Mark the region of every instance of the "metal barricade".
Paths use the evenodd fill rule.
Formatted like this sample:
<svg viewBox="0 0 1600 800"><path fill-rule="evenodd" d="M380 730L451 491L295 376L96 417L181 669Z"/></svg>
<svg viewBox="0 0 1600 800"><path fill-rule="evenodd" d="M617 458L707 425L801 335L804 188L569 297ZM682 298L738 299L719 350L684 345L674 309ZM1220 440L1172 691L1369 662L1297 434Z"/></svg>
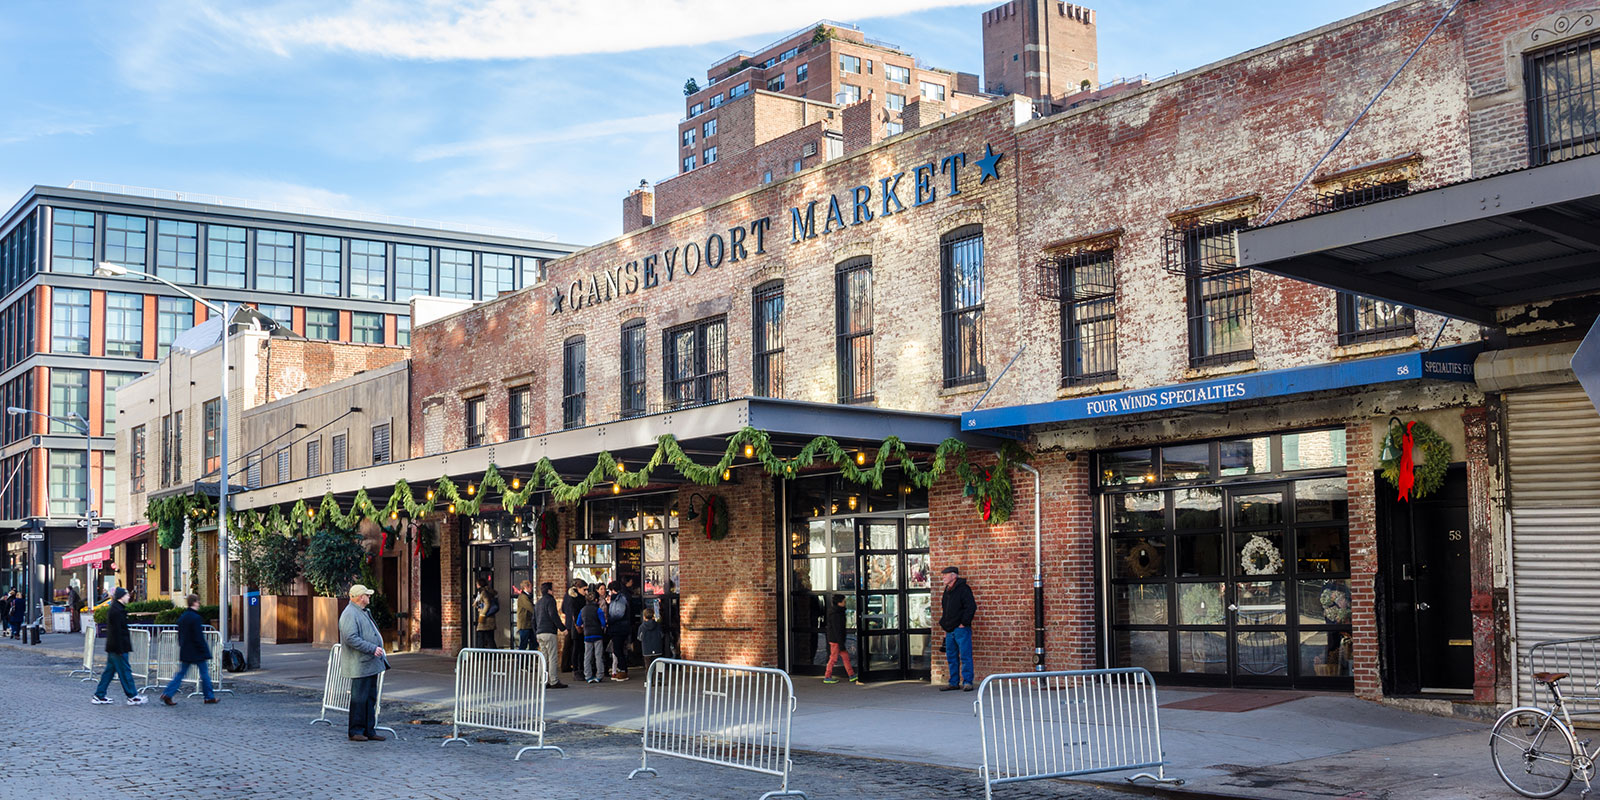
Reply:
<svg viewBox="0 0 1600 800"><path fill-rule="evenodd" d="M147 679L147 686L141 688L141 692L147 688L153 688L164 693L166 683L175 675L179 665L180 646L176 629L160 630L155 639L155 648L152 673Z"/></svg>
<svg viewBox="0 0 1600 800"><path fill-rule="evenodd" d="M974 708L980 723L983 752L982 775L987 799L996 785L1033 780L1155 768L1156 774L1140 773L1127 778L1131 782L1142 778L1181 785L1184 781L1165 777L1155 684L1149 671L1139 668L999 674L986 677L979 686Z"/></svg>
<svg viewBox="0 0 1600 800"><path fill-rule="evenodd" d="M137 692L141 693L152 687L151 674L154 658L153 648L155 646L149 631L142 629L138 629L130 627L129 633L132 650L127 654L130 671L135 678Z"/></svg>
<svg viewBox="0 0 1600 800"><path fill-rule="evenodd" d="M224 671L222 667L223 644L220 631L208 627L203 633L211 656L208 667L214 694L228 693L233 694L232 690L223 686L223 677ZM193 669L183 683L193 685L194 689L187 697L192 697L204 695L198 669Z"/></svg>
<svg viewBox="0 0 1600 800"><path fill-rule="evenodd" d="M336 644L331 648L325 675L325 686L318 718L312 720L310 724L325 723L333 726L334 721L326 717L326 711L331 710L348 714L349 710L350 687L351 679L342 674L342 653L345 647ZM397 732L393 728L375 724L381 711L381 701L384 679L384 674L380 672L376 684L376 700L374 710L374 729L388 732L399 740Z"/></svg>
<svg viewBox="0 0 1600 800"><path fill-rule="evenodd" d="M454 741L468 742L460 734L461 727L472 727L533 736L538 743L520 748L513 759L518 760L527 751L552 750L567 758L561 747L545 744L546 721L544 715L548 666L542 652L469 648L459 651L455 672L455 686L451 736L444 741L442 746Z"/></svg>
<svg viewBox="0 0 1600 800"><path fill-rule="evenodd" d="M777 669L671 659L656 659L647 672L641 767L630 773L629 780L641 774L659 775L647 762L651 753L780 777L780 788L763 794L760 799L783 796L806 797L805 793L788 787L792 763L790 756L791 719L797 703L789 674Z"/></svg>
<svg viewBox="0 0 1600 800"><path fill-rule="evenodd" d="M1529 683L1529 695L1535 703L1554 700L1547 696L1541 701L1538 682L1532 677L1535 672L1549 672L1566 673L1570 676L1562 685L1562 692L1568 711L1573 714L1600 714L1600 635L1538 642L1531 646L1527 658L1527 679Z"/></svg>
<svg viewBox="0 0 1600 800"><path fill-rule="evenodd" d="M81 666L68 673L68 677L81 674L88 676L80 679L80 683L96 680L99 673L97 666L97 654L101 651L97 647L96 627L92 624L85 627L82 658Z"/></svg>

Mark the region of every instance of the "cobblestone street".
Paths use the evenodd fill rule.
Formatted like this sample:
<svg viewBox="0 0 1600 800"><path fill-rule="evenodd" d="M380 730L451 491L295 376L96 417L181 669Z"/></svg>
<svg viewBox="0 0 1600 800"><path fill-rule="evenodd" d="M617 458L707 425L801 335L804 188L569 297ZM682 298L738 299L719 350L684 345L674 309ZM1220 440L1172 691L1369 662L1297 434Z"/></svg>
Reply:
<svg viewBox="0 0 1600 800"><path fill-rule="evenodd" d="M402 740L368 744L348 742L342 726L308 725L317 710L317 698L299 691L243 683L214 706L183 698L175 709L161 706L154 692L148 705L127 707L115 682L108 694L114 705L91 706L92 685L64 675L73 666L64 660L0 647L0 692L9 729L3 751L3 797L61 800L117 797L184 800L196 798L443 798L613 796L625 791L628 798L754 799L777 786L777 779L671 759L652 760L662 777L626 780L639 761L638 735L567 723L552 726L548 741L566 749L569 759L532 751L514 763L518 739L491 733L473 733L471 746L440 746L449 733L448 713L385 704L382 723L398 728ZM797 752L792 785L814 798L969 798L982 796L981 783L972 771ZM1127 797L1121 792L1060 782L1041 782L996 790L1002 800Z"/></svg>

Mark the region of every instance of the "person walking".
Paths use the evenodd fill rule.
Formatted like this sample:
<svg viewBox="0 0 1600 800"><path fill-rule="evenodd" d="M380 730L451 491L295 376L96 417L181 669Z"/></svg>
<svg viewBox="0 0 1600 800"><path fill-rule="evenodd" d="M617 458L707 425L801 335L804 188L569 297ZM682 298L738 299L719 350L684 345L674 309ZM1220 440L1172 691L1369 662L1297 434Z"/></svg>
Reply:
<svg viewBox="0 0 1600 800"><path fill-rule="evenodd" d="M532 585L530 580L523 580L520 584L520 589L514 602L515 625L517 636L516 649L530 651L534 649L534 600L532 596Z"/></svg>
<svg viewBox="0 0 1600 800"><path fill-rule="evenodd" d="M586 602L585 595L588 583L581 579L574 579L568 589L562 603L562 611L567 627L562 663L565 669L573 674L575 680L583 679L584 644L580 630L581 621L580 614Z"/></svg>
<svg viewBox="0 0 1600 800"><path fill-rule="evenodd" d="M499 610L499 603L490 577L486 574L478 578L478 593L474 605L476 612L476 620L474 648L496 649L495 618Z"/></svg>
<svg viewBox="0 0 1600 800"><path fill-rule="evenodd" d="M128 705L144 705L147 699L138 694L129 663L129 654L132 650L132 643L127 620L127 612L123 600L128 593L120 586L114 589L107 611L106 663L91 702L95 704L108 704L113 702L105 696L113 675L117 677L126 696Z"/></svg>
<svg viewBox="0 0 1600 800"><path fill-rule="evenodd" d="M556 664L558 631L566 630L566 625L562 622L558 613L551 582L542 582L539 587L539 594L534 613L534 624L539 650L543 655L547 673L546 678L548 688L568 688L559 679L559 670ZM524 586L528 586L528 582L524 581Z"/></svg>
<svg viewBox="0 0 1600 800"><path fill-rule="evenodd" d="M339 622L340 645L344 648L341 658L341 673L350 680L348 723L347 730L349 741L385 741L376 729L377 684L380 673L389 668L381 635L368 610L374 590L358 583L349 588L349 603L341 614Z"/></svg>
<svg viewBox="0 0 1600 800"><path fill-rule="evenodd" d="M606 632L611 644L612 658L612 668L611 680L618 682L628 681L629 651L632 636L631 611L631 598L625 585L620 582L613 582L613 594L607 609L607 623Z"/></svg>
<svg viewBox="0 0 1600 800"><path fill-rule="evenodd" d="M81 632L80 624L81 620L80 613L82 605L82 598L79 578L73 577L69 584L69 595L68 602L70 614L70 633L77 633Z"/></svg>
<svg viewBox="0 0 1600 800"><path fill-rule="evenodd" d="M846 645L846 597L842 594L835 594L829 608L826 620L826 639L830 650L823 680L824 684L836 684L840 680L832 676L835 662L842 659L844 669L849 682L860 682L855 672Z"/></svg>
<svg viewBox="0 0 1600 800"><path fill-rule="evenodd" d="M642 610L642 619L636 635L645 661L646 680L649 681L649 670L652 663L664 655L664 637L662 628L656 618L656 612L649 607Z"/></svg>
<svg viewBox="0 0 1600 800"><path fill-rule="evenodd" d="M946 652L949 677L947 686L940 687L940 691L973 691L974 674L971 625L976 611L976 602L972 591L966 580L959 576L960 569L953 565L942 568L941 577L944 589L941 598L941 611L940 626L946 632L944 646Z"/></svg>
<svg viewBox="0 0 1600 800"><path fill-rule="evenodd" d="M585 682L591 684L601 683L605 668L606 613L598 593L594 588L589 588L585 596L586 601L580 613L580 630L584 645L583 667Z"/></svg>
<svg viewBox="0 0 1600 800"><path fill-rule="evenodd" d="M210 674L210 662L213 656L204 634L204 620L199 612L200 600L199 595L189 594L186 598L186 609L177 621L180 665L161 696L162 703L175 706L174 696L180 691L182 682L192 666L198 669L201 690L206 704L214 704L218 702Z"/></svg>
<svg viewBox="0 0 1600 800"><path fill-rule="evenodd" d="M17 590L13 589L8 606L4 609L11 629L11 638L16 639L21 638L25 620L26 610L26 602L22 596Z"/></svg>

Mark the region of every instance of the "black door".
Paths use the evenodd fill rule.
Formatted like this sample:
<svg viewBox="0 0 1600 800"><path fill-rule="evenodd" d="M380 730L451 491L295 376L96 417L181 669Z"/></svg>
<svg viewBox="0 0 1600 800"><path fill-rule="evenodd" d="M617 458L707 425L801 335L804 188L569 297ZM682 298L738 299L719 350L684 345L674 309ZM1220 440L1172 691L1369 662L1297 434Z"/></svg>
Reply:
<svg viewBox="0 0 1600 800"><path fill-rule="evenodd" d="M440 566L437 550L430 553L425 550L420 565L420 578L421 648L442 649L441 592Z"/></svg>
<svg viewBox="0 0 1600 800"><path fill-rule="evenodd" d="M1404 503L1398 502L1388 484L1379 479L1381 564L1381 587L1383 592L1385 664L1390 691L1396 694L1433 693L1464 693L1473 688L1471 597L1466 468L1453 465L1441 489L1430 496Z"/></svg>

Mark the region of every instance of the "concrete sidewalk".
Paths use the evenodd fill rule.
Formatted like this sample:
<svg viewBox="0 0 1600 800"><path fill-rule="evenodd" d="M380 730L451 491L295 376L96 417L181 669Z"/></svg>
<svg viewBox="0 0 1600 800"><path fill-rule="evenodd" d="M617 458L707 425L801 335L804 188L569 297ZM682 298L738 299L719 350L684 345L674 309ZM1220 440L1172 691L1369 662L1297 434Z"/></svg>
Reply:
<svg viewBox="0 0 1600 800"><path fill-rule="evenodd" d="M1352 798L1483 799L1513 796L1496 775L1489 760L1487 727L1478 723L1408 712L1341 695L1313 694L1268 707L1235 713L1165 708L1168 704L1218 693L1205 690L1162 688L1160 692L1163 743L1168 759L1167 775L1188 781L1181 788L1144 790L1174 796L1269 798ZM976 769L979 765L980 737L969 693L939 693L925 682L823 685L817 678L796 678L798 705L790 738L796 750ZM554 720L638 731L642 724L643 684L637 677L627 683L579 684L547 694L547 716ZM448 719L453 698L453 658L409 653L390 656L392 668L385 678L384 699L427 707L434 717ZM263 670L227 676L231 680L277 684L320 693L329 651L309 645L262 645ZM62 658L81 659L81 637L47 634L38 650ZM1092 782L1124 785L1119 775L1100 775ZM407 722L391 713L383 715L389 724Z"/></svg>

